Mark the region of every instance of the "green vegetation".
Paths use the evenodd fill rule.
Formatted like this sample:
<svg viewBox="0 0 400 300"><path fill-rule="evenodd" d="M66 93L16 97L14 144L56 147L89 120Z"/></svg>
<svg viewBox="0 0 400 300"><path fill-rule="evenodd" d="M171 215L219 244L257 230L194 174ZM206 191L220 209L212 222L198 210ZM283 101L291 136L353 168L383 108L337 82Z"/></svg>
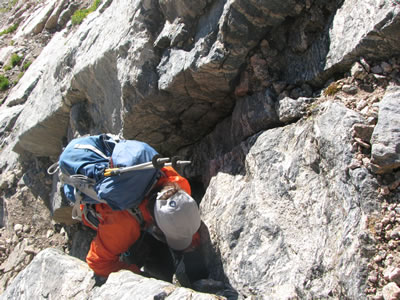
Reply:
<svg viewBox="0 0 400 300"><path fill-rule="evenodd" d="M12 67L14 67L20 63L23 58L24 57L20 57L18 54L14 53L13 55L12 53L11 59L11 63Z"/></svg>
<svg viewBox="0 0 400 300"><path fill-rule="evenodd" d="M17 28L18 28L19 24L16 24L12 25L6 29L1 32L0 31L0 36L14 32Z"/></svg>
<svg viewBox="0 0 400 300"><path fill-rule="evenodd" d="M90 7L86 9L77 10L72 16L71 19L73 25L76 25L81 24L85 17L89 14L95 11L100 5L102 1L100 0L94 0L94 1Z"/></svg>
<svg viewBox="0 0 400 300"><path fill-rule="evenodd" d="M331 83L324 91L323 94L326 96L332 96L334 95L341 89L337 82L335 82Z"/></svg>
<svg viewBox="0 0 400 300"><path fill-rule="evenodd" d="M4 91L8 89L9 87L9 82L8 78L2 75L0 75L0 90Z"/></svg>
<svg viewBox="0 0 400 300"><path fill-rule="evenodd" d="M32 63L31 61L26 61L28 62L24 63L23 68L24 71L26 71Z"/></svg>
<svg viewBox="0 0 400 300"><path fill-rule="evenodd" d="M19 56L18 54L14 53L13 55L12 53L10 65L6 65L2 68L6 71L7 71L11 70L14 67L20 63L23 58L24 57ZM30 63L29 65L26 67L29 67Z"/></svg>

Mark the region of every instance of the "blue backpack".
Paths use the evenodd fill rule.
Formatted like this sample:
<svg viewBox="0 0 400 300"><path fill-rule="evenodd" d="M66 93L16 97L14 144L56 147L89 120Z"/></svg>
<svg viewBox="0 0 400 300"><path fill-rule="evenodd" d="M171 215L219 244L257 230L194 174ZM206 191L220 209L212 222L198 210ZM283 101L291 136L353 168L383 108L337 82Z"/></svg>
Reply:
<svg viewBox="0 0 400 300"><path fill-rule="evenodd" d="M159 155L156 151L146 143L133 140L118 140L109 135L104 134L79 138L72 140L63 151L59 158L58 164L60 172L59 175L62 182L64 182L64 193L69 200L75 203L75 209L79 210L79 204L87 204L106 203L114 210L136 209L146 195L161 176L161 172L156 168L150 168L142 170L137 170L124 173L114 176L104 176L105 170L109 168L116 168L133 166L144 163L151 162L154 156ZM53 166L49 168L49 174L54 173ZM80 212L75 212L75 218L79 219Z"/></svg>

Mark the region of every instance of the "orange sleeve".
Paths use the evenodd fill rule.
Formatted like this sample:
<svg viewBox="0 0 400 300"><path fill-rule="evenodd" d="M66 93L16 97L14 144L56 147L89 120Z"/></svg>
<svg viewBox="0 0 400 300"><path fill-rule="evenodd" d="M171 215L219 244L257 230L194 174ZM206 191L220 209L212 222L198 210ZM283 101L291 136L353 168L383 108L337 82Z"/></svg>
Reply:
<svg viewBox="0 0 400 300"><path fill-rule="evenodd" d="M140 226L134 218L126 211L113 211L109 206L102 204L96 206L96 210L99 212L103 219L101 220L97 231L97 235L92 242L86 260L91 269L98 275L106 277L112 272L115 272L124 269L130 270L136 273L140 273L139 268L135 265L129 265L123 262L119 261L120 254L128 250L131 245L136 242L140 235Z"/></svg>
<svg viewBox="0 0 400 300"><path fill-rule="evenodd" d="M190 195L191 195L191 189L188 180L178 174L172 167L168 166L161 169L166 176L165 177L161 177L158 182L157 185L162 185L169 182L174 182L178 184L182 189Z"/></svg>

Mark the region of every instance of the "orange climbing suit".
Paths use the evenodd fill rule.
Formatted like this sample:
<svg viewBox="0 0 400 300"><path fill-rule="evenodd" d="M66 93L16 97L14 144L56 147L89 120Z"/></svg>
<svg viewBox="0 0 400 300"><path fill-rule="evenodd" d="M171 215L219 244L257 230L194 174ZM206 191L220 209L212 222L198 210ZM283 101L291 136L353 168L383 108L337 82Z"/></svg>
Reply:
<svg viewBox="0 0 400 300"><path fill-rule="evenodd" d="M99 276L107 277L111 272L115 272L125 268L139 274L140 272L139 268L133 264L130 265L119 260L120 254L125 252L139 239L141 227L137 220L126 210L119 211L113 210L106 204L95 204L95 211L100 215L99 220L100 222L97 229L97 234L91 243L90 249L86 258L86 260L91 269ZM169 182L175 182L185 191L189 194L191 194L189 182L178 174L172 167L166 167L162 169L164 175L158 181L156 186L162 186ZM146 197L142 202L139 207L145 221L145 227L155 223L147 207L148 200ZM200 236L196 233L193 238L192 247L199 242ZM83 223L92 228L86 221L83 216Z"/></svg>

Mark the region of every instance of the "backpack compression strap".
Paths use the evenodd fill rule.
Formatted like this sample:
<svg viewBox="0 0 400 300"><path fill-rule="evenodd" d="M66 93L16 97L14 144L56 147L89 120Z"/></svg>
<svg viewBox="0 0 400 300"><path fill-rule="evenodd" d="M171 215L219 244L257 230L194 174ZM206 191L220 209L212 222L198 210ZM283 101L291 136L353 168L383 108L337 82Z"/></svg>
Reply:
<svg viewBox="0 0 400 300"><path fill-rule="evenodd" d="M90 150L94 152L99 155L108 160L111 158L107 156L101 151L95 147L91 145L87 144L77 144L73 146L75 147L73 148L78 149L85 149Z"/></svg>

